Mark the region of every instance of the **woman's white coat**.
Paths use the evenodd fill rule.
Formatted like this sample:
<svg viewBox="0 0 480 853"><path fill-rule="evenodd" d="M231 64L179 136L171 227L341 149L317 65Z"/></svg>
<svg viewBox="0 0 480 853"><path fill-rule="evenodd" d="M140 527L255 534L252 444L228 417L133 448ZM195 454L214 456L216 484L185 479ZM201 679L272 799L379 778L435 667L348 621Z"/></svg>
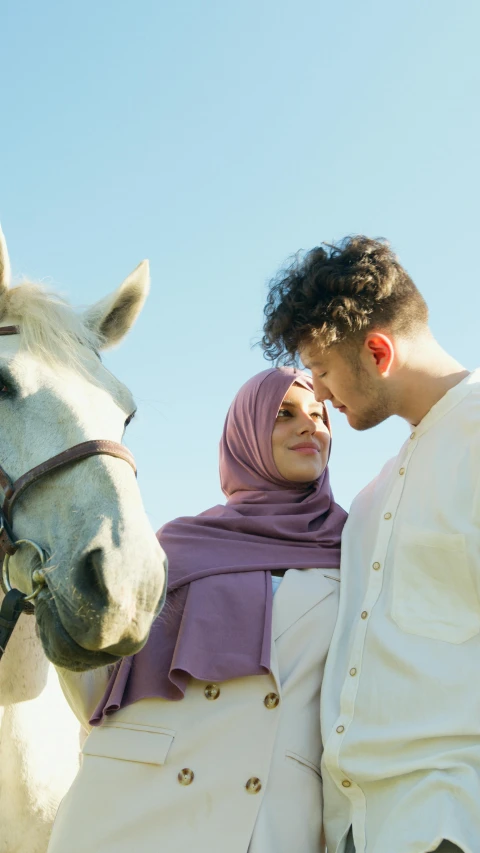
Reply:
<svg viewBox="0 0 480 853"><path fill-rule="evenodd" d="M201 853L257 853L319 853L323 850L322 819L321 745L319 711L321 685L325 661L337 613L339 569L288 570L273 600L272 674L237 679L213 685L191 680L184 699L176 703L158 699L142 700L110 716L106 724L93 730L84 744L82 766L57 815L48 853L159 853L184 853L189 849ZM84 726L105 688L107 673L101 670L79 675L61 671L61 681L68 700Z"/></svg>

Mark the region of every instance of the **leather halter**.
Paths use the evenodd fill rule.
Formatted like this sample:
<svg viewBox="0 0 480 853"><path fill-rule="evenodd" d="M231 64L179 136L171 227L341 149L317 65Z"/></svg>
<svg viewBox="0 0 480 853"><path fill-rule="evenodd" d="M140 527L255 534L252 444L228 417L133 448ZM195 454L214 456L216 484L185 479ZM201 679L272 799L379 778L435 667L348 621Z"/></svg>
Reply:
<svg viewBox="0 0 480 853"><path fill-rule="evenodd" d="M51 458L28 471L13 482L0 464L0 486L4 493L4 500L0 510L0 567L6 555L14 555L18 549L17 542L12 529L12 509L17 499L31 486L46 475L95 455L107 455L121 459L128 463L136 473L135 461L132 454L124 445L108 440L90 440L76 445ZM0 336L20 334L20 326L2 326L0 330Z"/></svg>

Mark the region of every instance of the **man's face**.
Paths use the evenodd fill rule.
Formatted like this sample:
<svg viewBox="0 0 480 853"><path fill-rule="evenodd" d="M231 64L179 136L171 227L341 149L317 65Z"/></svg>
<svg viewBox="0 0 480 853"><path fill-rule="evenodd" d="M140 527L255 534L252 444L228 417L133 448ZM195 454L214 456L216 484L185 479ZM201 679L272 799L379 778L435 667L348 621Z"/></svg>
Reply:
<svg viewBox="0 0 480 853"><path fill-rule="evenodd" d="M315 395L318 401L330 400L334 408L345 414L349 423L354 429L362 431L372 428L385 420L394 413L388 395L386 386L377 372L373 361L361 346L357 351L337 345L325 349L315 342L307 344L300 348L299 353L303 365L311 371Z"/></svg>

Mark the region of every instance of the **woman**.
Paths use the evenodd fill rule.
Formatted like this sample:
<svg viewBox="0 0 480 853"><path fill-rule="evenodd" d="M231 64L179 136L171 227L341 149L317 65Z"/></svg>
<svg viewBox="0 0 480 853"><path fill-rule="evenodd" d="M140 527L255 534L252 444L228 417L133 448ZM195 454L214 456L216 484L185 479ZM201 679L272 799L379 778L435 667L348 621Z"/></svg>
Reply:
<svg viewBox="0 0 480 853"><path fill-rule="evenodd" d="M242 387L228 412L220 448L220 475L227 502L192 518L180 518L166 525L158 535L170 561L167 601L143 651L117 665L108 682L105 670L78 675L62 671L61 678L67 698L83 724L95 726L84 745L82 767L57 816L48 853L158 853L179 853L192 848L202 853L289 853L319 853L321 849L322 800L319 702L324 663L337 612L341 531L347 515L333 500L328 477L330 430L325 407L315 402L309 378L289 367L262 371Z"/></svg>

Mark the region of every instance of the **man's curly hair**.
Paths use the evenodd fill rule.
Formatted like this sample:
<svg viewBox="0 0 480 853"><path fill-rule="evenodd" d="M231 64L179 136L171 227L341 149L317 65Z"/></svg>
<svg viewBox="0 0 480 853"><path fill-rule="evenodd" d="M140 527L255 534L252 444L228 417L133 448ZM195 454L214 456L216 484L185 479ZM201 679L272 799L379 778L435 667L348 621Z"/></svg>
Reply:
<svg viewBox="0 0 480 853"><path fill-rule="evenodd" d="M270 284L265 310L264 334L261 342L265 357L277 363L296 364L299 347L317 340L324 348L339 343L357 343L363 341L370 330L387 329L398 334L409 335L428 323L428 308L417 288L392 251L387 241L360 235L346 238L336 245L324 244L311 250L303 259L297 259L287 270L282 270Z"/></svg>

